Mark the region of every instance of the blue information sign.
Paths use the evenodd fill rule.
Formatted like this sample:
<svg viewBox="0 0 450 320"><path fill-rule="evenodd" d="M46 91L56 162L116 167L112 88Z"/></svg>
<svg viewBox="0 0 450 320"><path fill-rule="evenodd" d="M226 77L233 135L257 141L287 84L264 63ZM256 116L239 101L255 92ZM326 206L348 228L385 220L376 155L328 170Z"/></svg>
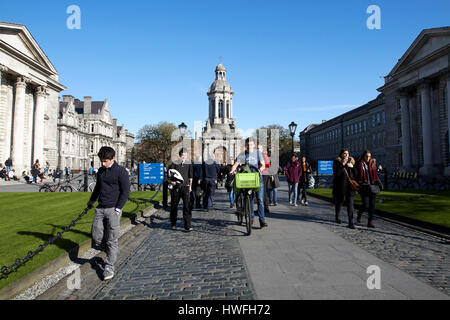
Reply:
<svg viewBox="0 0 450 320"><path fill-rule="evenodd" d="M164 164L162 163L142 163L144 164L139 164L139 184L159 184L163 183L164 175Z"/></svg>
<svg viewBox="0 0 450 320"><path fill-rule="evenodd" d="M318 164L318 174L333 174L333 161L320 161L319 159Z"/></svg>

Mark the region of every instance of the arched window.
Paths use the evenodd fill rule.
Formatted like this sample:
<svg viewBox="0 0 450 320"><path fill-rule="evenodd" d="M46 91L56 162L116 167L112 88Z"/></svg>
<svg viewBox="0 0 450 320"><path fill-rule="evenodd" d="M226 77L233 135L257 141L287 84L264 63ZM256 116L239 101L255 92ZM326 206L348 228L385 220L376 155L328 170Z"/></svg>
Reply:
<svg viewBox="0 0 450 320"><path fill-rule="evenodd" d="M223 101L220 101L219 104L219 118L223 118L224 114L224 105Z"/></svg>
<svg viewBox="0 0 450 320"><path fill-rule="evenodd" d="M226 103L226 117L229 118L231 117L230 103L228 100Z"/></svg>

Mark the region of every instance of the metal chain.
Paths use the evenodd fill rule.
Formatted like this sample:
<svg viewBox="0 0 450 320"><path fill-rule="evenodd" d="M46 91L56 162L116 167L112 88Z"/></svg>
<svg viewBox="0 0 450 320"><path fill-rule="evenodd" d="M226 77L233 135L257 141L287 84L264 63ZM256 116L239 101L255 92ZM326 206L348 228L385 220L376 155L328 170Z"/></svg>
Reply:
<svg viewBox="0 0 450 320"><path fill-rule="evenodd" d="M5 277L15 269L21 266L26 262L42 251L48 246L54 243L58 239L62 238L62 235L75 225L82 217L88 213L89 208L85 208L80 215L67 226L60 232L54 237L48 240L45 244L41 245L34 251L29 251L24 258L17 258L13 264L9 266L2 266L0 269L1 274L0 279Z"/></svg>
<svg viewBox="0 0 450 320"><path fill-rule="evenodd" d="M37 249L33 251L29 251L25 257L21 258L17 258L13 264L9 266L4 265L0 269L0 279L5 277L15 269L21 266L25 263L30 260L36 255L44 250L48 246L52 244L57 240L61 238L63 234L70 230L83 216L87 214L90 208L85 208L80 215L67 226L62 231L57 233L57 235L50 239L43 245L39 245ZM162 184L160 184L157 191L155 193L149 200L140 201L130 198L128 200L138 205L149 203L153 200L160 191Z"/></svg>

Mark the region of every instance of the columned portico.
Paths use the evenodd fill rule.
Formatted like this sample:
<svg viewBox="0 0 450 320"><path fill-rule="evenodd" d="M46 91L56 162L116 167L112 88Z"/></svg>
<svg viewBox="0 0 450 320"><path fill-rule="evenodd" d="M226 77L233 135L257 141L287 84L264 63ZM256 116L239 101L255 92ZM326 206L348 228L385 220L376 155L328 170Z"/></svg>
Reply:
<svg viewBox="0 0 450 320"><path fill-rule="evenodd" d="M27 82L28 81L24 76L19 76L15 84L15 92L14 111L13 134L12 157L13 162L14 166L20 170L25 167L24 158L24 144L25 142L24 138L25 116L25 98Z"/></svg>
<svg viewBox="0 0 450 320"><path fill-rule="evenodd" d="M406 93L402 93L399 95L401 110L401 121L402 143L402 159L403 167L406 171L411 169L411 158L412 160L411 153L411 126L410 119L409 104L408 97Z"/></svg>
<svg viewBox="0 0 450 320"><path fill-rule="evenodd" d="M35 107L34 124L34 147L33 162L39 159L41 164L45 164L44 163L44 118L46 106L46 89L43 85L36 88L36 100L35 98L36 103Z"/></svg>
<svg viewBox="0 0 450 320"><path fill-rule="evenodd" d="M428 81L424 81L420 86L421 101L422 111L422 125L423 147L423 152L424 164L420 170L420 174L429 176L438 174L439 170L434 166L433 155L433 149L432 120L431 107L430 88L430 84Z"/></svg>

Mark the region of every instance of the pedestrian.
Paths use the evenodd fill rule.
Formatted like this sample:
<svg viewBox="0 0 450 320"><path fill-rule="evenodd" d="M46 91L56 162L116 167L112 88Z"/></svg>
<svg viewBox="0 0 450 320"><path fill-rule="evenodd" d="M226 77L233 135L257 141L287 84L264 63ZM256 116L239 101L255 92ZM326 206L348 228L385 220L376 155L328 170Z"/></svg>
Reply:
<svg viewBox="0 0 450 320"><path fill-rule="evenodd" d="M360 185L360 191L359 191L362 201L362 205L361 209L357 212L357 222L360 223L362 222L362 214L367 211L368 214L368 228L375 228L373 223L373 219L375 208L376 196L382 189L382 184L378 176L376 163L376 159L372 158L372 154L369 150L365 150L361 156L358 162L357 167L357 171L358 181Z"/></svg>
<svg viewBox="0 0 450 320"><path fill-rule="evenodd" d="M278 205L277 201L277 197L278 189L280 185L278 171L277 172L277 173L273 175L269 176L269 186L268 193L269 201L269 205L276 206Z"/></svg>
<svg viewBox="0 0 450 320"><path fill-rule="evenodd" d="M262 153L264 158L265 165L265 169L262 173L263 179L264 189L265 187L266 192L264 192L264 204L265 214L270 213L269 206L269 199L268 192L267 192L270 186L270 180L269 171L270 165L271 165L269 156L264 151L264 146L262 145L258 145L258 151Z"/></svg>
<svg viewBox="0 0 450 320"><path fill-rule="evenodd" d="M15 173L15 169L12 169L9 173L9 180L18 181L19 181L19 180L16 174Z"/></svg>
<svg viewBox="0 0 450 320"><path fill-rule="evenodd" d="M289 203L294 206L297 206L298 190L298 185L300 181L301 173L301 168L300 164L297 160L297 155L293 154L289 163L286 165L285 170L285 174L287 179L288 185Z"/></svg>
<svg viewBox="0 0 450 320"><path fill-rule="evenodd" d="M299 184L299 194L301 194L301 204L307 206L308 206L307 195L307 190L309 186L309 183L310 175L312 171L310 164L306 161L306 157L302 155L300 163L301 169L301 174Z"/></svg>
<svg viewBox="0 0 450 320"><path fill-rule="evenodd" d="M247 164L252 167L257 169L260 175L260 188L257 193L257 200L258 208L257 212L259 217L260 227L261 229L269 226L265 220L264 209L264 195L265 191L263 182L262 173L265 168L264 156L255 147L255 142L254 138L250 137L245 140L245 151L239 154L235 161L231 171L231 175L235 173L238 166L241 165ZM252 199L251 209L252 211L252 225L254 218L254 200Z"/></svg>
<svg viewBox="0 0 450 320"><path fill-rule="evenodd" d="M201 202L202 190L201 185L202 187L203 172L201 158L200 156L197 156L195 161L193 165L193 172L192 191L190 194L190 208L191 212L194 208L195 205L195 209L201 209Z"/></svg>
<svg viewBox="0 0 450 320"><path fill-rule="evenodd" d="M183 210L184 228L186 232L192 231L191 223L191 219L192 213L190 209L190 193L192 190L193 173L193 169L192 164L186 163L187 157L187 152L184 148L179 151L179 159L172 163L169 169L175 169L180 173L184 180L182 184L177 185L177 183L173 181L169 182L174 186L171 191L171 209L170 214L171 226L173 230L176 230L176 226L178 206L181 197L183 200Z"/></svg>
<svg viewBox="0 0 450 320"><path fill-rule="evenodd" d="M350 155L348 149L343 149L333 163L333 188L332 193L335 206L335 219L338 224L342 223L339 217L341 209L344 204L347 206L348 220L348 225L350 229L355 229L353 221L354 199L356 191L354 186L356 174L354 166L356 161Z"/></svg>
<svg viewBox="0 0 450 320"><path fill-rule="evenodd" d="M234 159L231 159L231 162L227 164L225 171L226 178L225 187L227 191L229 196L230 208L234 208L235 202L234 182L234 175L230 173L234 164Z"/></svg>
<svg viewBox="0 0 450 320"><path fill-rule="evenodd" d="M6 180L4 181L8 181L9 177L9 176L6 171L6 166L4 169L3 167L0 163L0 178Z"/></svg>
<svg viewBox="0 0 450 320"><path fill-rule="evenodd" d="M5 165L7 174L9 174L9 171L11 171L13 164L11 157L10 157L5 161Z"/></svg>
<svg viewBox="0 0 450 320"><path fill-rule="evenodd" d="M221 168L220 167L215 160L215 155L208 155L210 158L203 162L202 168L203 174L202 172L203 180L203 189L204 193L203 198L203 208L209 212L214 211L214 202L215 192L218 182L219 176L221 172Z"/></svg>
<svg viewBox="0 0 450 320"><path fill-rule="evenodd" d="M96 183L94 190L87 205L90 209L98 199L98 205L95 210L95 214L92 227L93 248L105 249L106 254L105 266L102 279L107 280L114 277L114 265L117 259L118 245L118 241L120 229L120 220L123 208L129 197L130 187L129 177L125 169L115 161L115 151L113 148L104 146L98 151L98 156L102 165L98 172ZM107 238L102 247L102 239Z"/></svg>

